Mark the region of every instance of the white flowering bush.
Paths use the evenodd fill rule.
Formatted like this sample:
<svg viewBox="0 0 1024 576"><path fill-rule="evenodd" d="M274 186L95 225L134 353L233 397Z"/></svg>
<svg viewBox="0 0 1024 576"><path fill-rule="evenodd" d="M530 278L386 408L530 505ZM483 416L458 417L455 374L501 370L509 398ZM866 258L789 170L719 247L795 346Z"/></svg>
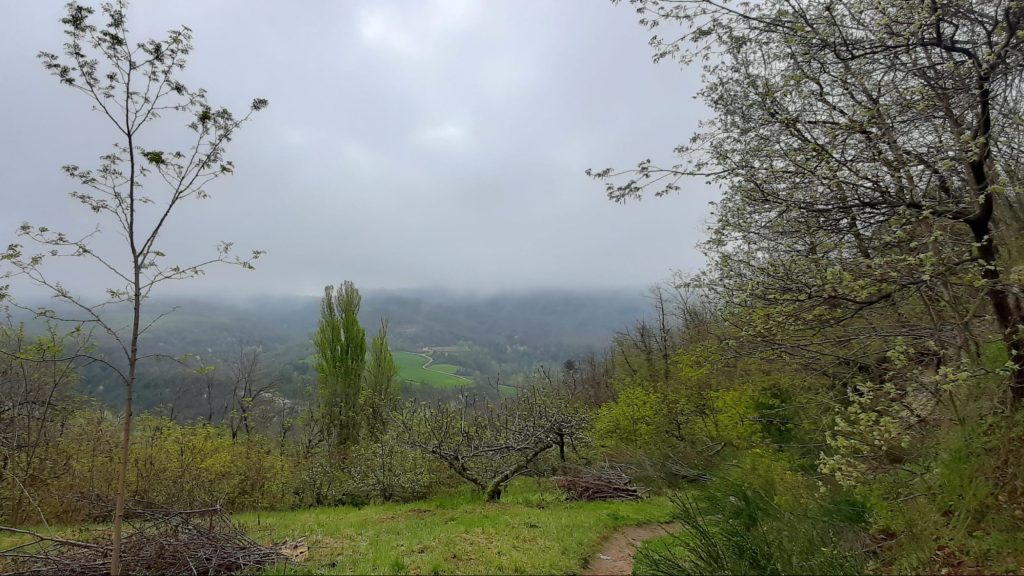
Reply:
<svg viewBox="0 0 1024 576"><path fill-rule="evenodd" d="M861 379L848 389L846 405L836 411L831 429L824 434L828 451L819 455L819 470L845 486L856 486L871 476L895 466L925 449L926 430L935 425L946 412L957 414L957 395L975 375L965 368L949 366L931 369L912 359L907 347L900 344L887 354L886 372L881 379Z"/></svg>
<svg viewBox="0 0 1024 576"><path fill-rule="evenodd" d="M825 439L831 453L822 453L819 459L819 468L822 473L833 476L842 485L855 486L879 467L881 461L887 454L897 449L904 451L910 449L912 438L911 429L916 417L895 398L894 388L889 382L879 385L866 381L860 381L849 392L849 405L835 416L832 430L826 432Z"/></svg>
<svg viewBox="0 0 1024 576"><path fill-rule="evenodd" d="M431 458L403 444L392 431L388 430L374 438L365 439L356 445L349 456L348 472L351 483L350 489L362 499L380 501L412 501L428 496L445 475Z"/></svg>

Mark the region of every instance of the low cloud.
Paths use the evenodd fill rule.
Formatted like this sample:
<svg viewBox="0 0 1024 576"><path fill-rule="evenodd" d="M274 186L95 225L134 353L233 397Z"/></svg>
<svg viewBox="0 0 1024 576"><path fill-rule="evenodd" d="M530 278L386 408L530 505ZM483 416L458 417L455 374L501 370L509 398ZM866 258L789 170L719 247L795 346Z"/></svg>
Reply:
<svg viewBox="0 0 1024 576"><path fill-rule="evenodd" d="M695 249L715 195L700 182L685 183L680 196L618 206L605 200L602 186L583 175L587 167L628 166L645 157L671 161L670 150L688 137L705 111L693 100L699 75L672 64L651 64L646 32L628 7L587 0L552 3L538 0L402 2L311 2L290 10L270 2L137 1L129 11L131 29L140 39L184 23L194 29L195 49L184 79L208 90L211 102L240 108L259 95L272 104L238 134L230 150L237 174L209 186L212 199L183 207L168 230L164 251L185 264L203 258L220 239L269 251L256 272L221 269L172 289L188 292L317 293L324 284L348 278L368 288L450 287L465 290L638 286L656 281L675 269L699 268L702 260ZM75 187L59 170L64 163L90 166L118 137L80 94L58 85L36 62L37 51L61 49L60 3L10 2L0 4L0 15L18 24L0 39L5 90L0 96L5 134L0 164L6 183L0 190L0 244L12 241L22 220L58 230L92 228L94 216L67 196ZM99 288L110 280L80 265L61 270L65 285ZM121 240L107 223L98 246L117 251ZM144 134L144 145L156 146L167 138L161 127Z"/></svg>

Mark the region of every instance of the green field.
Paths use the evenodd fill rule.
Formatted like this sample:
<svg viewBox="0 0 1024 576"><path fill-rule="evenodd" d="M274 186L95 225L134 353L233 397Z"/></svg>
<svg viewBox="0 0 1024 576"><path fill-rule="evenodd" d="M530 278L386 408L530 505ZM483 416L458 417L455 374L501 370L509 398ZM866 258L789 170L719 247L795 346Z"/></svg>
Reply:
<svg viewBox="0 0 1024 576"><path fill-rule="evenodd" d="M423 367L431 359L425 355L403 351L393 351L393 356L399 368L399 378L407 382L441 388L453 388L471 385L473 380L457 375L458 367L450 364L439 364L431 363L425 368Z"/></svg>
<svg viewBox="0 0 1024 576"><path fill-rule="evenodd" d="M668 521L672 507L666 497L654 497L638 502L568 502L545 481L522 478L512 482L499 503L485 503L479 494L468 490L406 504L378 504L361 507L316 508L282 512L253 512L236 515L236 521L252 537L262 544L303 539L310 551L300 564L267 569L267 574L576 574L597 551L603 539L621 527ZM36 528L74 539L94 539L104 526ZM0 549L28 542L27 536L0 533Z"/></svg>
<svg viewBox="0 0 1024 576"><path fill-rule="evenodd" d="M577 574L605 537L619 527L665 521L671 508L665 498L653 498L640 502L566 502L548 488L539 486L534 480L523 479L512 484L500 503L484 503L477 494L467 492L408 504L385 504L355 508L343 507L242 515L238 517L250 535L261 542L304 539L309 546L309 557L295 573L366 574Z"/></svg>

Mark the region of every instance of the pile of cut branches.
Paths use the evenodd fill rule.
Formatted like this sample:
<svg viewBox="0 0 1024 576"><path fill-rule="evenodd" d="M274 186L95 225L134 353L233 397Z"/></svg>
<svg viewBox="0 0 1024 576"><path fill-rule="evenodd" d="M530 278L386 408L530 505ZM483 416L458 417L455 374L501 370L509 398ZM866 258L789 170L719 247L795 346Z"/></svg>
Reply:
<svg viewBox="0 0 1024 576"><path fill-rule="evenodd" d="M191 510L131 509L126 514L126 522L130 525L122 542L121 561L124 574L163 574L170 575L231 574L286 562L290 557L279 547L264 547L248 537L220 507ZM24 574L88 576L109 574L112 547L109 541L77 541L15 528L0 527L0 531L26 535L34 540L0 552L11 563L3 567L5 574Z"/></svg>
<svg viewBox="0 0 1024 576"><path fill-rule="evenodd" d="M555 483L566 495L570 500L639 500L642 496L641 490L633 484L633 479L620 468L611 466L601 466L575 470L572 474L555 478Z"/></svg>

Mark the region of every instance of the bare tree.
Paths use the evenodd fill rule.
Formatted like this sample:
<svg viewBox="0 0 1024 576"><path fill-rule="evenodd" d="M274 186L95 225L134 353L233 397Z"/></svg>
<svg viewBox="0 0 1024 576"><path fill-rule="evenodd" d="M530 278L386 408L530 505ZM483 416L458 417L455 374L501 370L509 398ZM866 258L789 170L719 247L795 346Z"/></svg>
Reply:
<svg viewBox="0 0 1024 576"><path fill-rule="evenodd" d="M81 187L70 195L99 219L94 230L79 237L24 223L19 236L43 249L36 254L15 243L1 257L15 268L8 276L21 276L46 289L69 310L36 309L38 316L93 327L115 341L123 357L117 359L91 358L108 365L124 387L125 398L112 545L111 573L119 574L126 471L130 451L134 388L139 360L154 356L140 351L140 337L164 314L143 318L143 303L159 283L201 276L210 264L227 263L249 269L262 252L256 251L245 257L234 256L230 242L222 242L213 257L193 264L168 264L160 241L173 212L187 200L208 198L207 185L217 178L233 173L233 163L225 158L226 145L253 113L266 107L267 100L254 99L248 112L238 118L227 109L209 105L204 89L190 89L177 78L192 50L191 31L186 26L170 31L164 40L131 41L126 24L126 0L119 0L100 9L105 20L101 28L92 23L94 9L71 2L62 21L67 38L62 55L42 51L38 57L59 82L83 94L110 123L119 140L94 171L68 164L63 171ZM57 281L44 266L46 259L66 256L88 259L113 279L104 299L93 302ZM164 114L183 114L187 119L184 133L190 143L181 149L164 150L145 141L146 130ZM119 252L102 253L90 242L101 231L99 222L109 223L125 241ZM131 307L131 321L126 327L113 323L105 312L121 304Z"/></svg>
<svg viewBox="0 0 1024 576"><path fill-rule="evenodd" d="M569 380L575 384L572 390L574 396L588 405L597 406L615 399L615 390L612 382L614 353L610 349L600 355L594 352L589 353L576 363L576 375Z"/></svg>
<svg viewBox="0 0 1024 576"><path fill-rule="evenodd" d="M268 399L277 384L266 377L260 363L261 349L239 343L239 352L237 361L232 367L232 393L225 406L225 414L232 439L237 439L240 431L244 431L247 436L251 435L254 425L254 413L258 408L261 400Z"/></svg>
<svg viewBox="0 0 1024 576"><path fill-rule="evenodd" d="M671 375L671 356L676 347L681 326L673 322L672 305L672 293L667 285L657 284L648 289L648 297L652 302L655 315L652 321L645 318L637 319L632 327L617 332L614 339L614 344L625 366L631 375L644 377L659 382L669 382Z"/></svg>
<svg viewBox="0 0 1024 576"><path fill-rule="evenodd" d="M406 443L439 459L455 473L481 490L488 501L498 501L507 483L527 470L536 459L549 450L580 438L586 423L586 416L567 396L547 387L535 384L519 392L516 396L497 403L466 396L457 404L442 403L432 406L421 404L406 405L395 417Z"/></svg>

